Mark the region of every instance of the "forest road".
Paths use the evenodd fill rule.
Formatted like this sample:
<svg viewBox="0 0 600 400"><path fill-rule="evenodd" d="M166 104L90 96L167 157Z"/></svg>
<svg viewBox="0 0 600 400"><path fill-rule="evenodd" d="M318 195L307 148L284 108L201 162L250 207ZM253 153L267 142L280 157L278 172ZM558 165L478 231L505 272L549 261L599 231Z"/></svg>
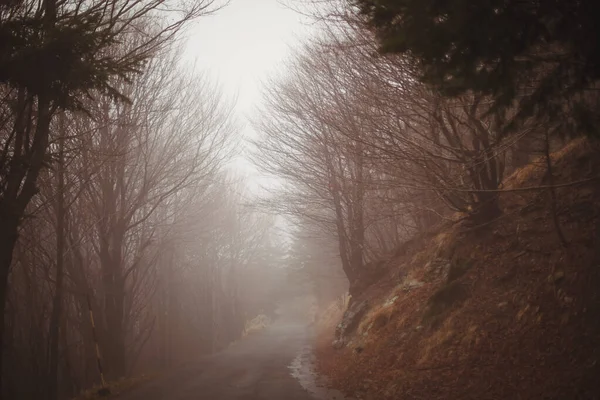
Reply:
<svg viewBox="0 0 600 400"><path fill-rule="evenodd" d="M290 365L310 343L310 330L302 323L286 320L279 320L270 327L232 345L221 352L203 359L196 364L171 371L154 381L141 386L118 397L119 400L312 400L321 398L312 396L292 375Z"/></svg>

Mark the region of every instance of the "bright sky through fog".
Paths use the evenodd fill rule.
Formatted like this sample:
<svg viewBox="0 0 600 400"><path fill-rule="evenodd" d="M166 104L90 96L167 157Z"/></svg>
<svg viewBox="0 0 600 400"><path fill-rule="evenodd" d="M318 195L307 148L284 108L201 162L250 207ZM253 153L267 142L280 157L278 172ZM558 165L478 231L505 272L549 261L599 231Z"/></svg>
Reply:
<svg viewBox="0 0 600 400"><path fill-rule="evenodd" d="M263 85L271 74L281 72L285 61L293 51L310 33L311 29L305 17L282 4L283 1L292 2L296 0L231 0L229 5L215 14L199 19L187 35L189 39L186 47L185 58L194 62L198 69L208 72L209 77L219 81L227 98L238 98L234 115L245 125L242 135L247 138L254 135L249 120L260 105ZM252 173L253 167L245 157L235 159L234 168L246 175L248 188L254 191L265 185L270 186L271 178Z"/></svg>
<svg viewBox="0 0 600 400"><path fill-rule="evenodd" d="M230 4L213 15L199 19L192 31L188 35L189 39L185 56L194 58L198 68L209 72L210 76L218 79L229 98L237 95L236 116L245 121L260 102L262 84L272 72L281 71L283 67L283 62L291 53L293 47L298 45L302 39L308 35L310 28L301 15L282 4L282 0L231 0Z"/></svg>

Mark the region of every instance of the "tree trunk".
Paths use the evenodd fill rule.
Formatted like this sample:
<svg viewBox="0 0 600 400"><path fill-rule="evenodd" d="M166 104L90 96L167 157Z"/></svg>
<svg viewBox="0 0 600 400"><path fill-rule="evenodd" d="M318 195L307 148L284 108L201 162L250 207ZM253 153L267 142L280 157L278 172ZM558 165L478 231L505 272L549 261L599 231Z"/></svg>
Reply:
<svg viewBox="0 0 600 400"><path fill-rule="evenodd" d="M110 369L107 371L112 379L116 379L124 377L127 371L126 362L125 334L123 313L124 307L124 286L118 277L115 283L111 288L113 292L105 295L107 298L107 306L105 310L106 315L108 342L108 352L107 356Z"/></svg>
<svg viewBox="0 0 600 400"><path fill-rule="evenodd" d="M50 125L53 112L47 97L40 94L38 101L37 124L29 155L28 157L14 160L9 170L9 181L4 192L0 194L0 220L2 224L0 228L0 371L4 377L3 365L4 333L5 329L4 322L8 289L8 280L12 262L13 250L17 242L19 224L29 203L37 191L36 183L46 155L48 145ZM22 163L27 163L27 171L22 170ZM0 395L3 391L2 384L3 379L0 379Z"/></svg>
<svg viewBox="0 0 600 400"><path fill-rule="evenodd" d="M116 210L114 193L110 193L109 200L111 207L104 211L113 214L106 226L101 229L100 248L99 252L104 296L104 315L106 334L105 346L103 354L106 358L106 374L114 380L126 375L125 334L124 307L125 303L125 279L123 275L123 262L122 251L124 240L124 232L121 221L115 221Z"/></svg>
<svg viewBox="0 0 600 400"><path fill-rule="evenodd" d="M552 186L554 186L554 176L551 155L551 145L549 136L546 130L545 137L545 156L547 169L547 173L548 183L550 187L549 192L550 194L551 210L553 221L558 238L562 246L565 248L569 247L569 244L565 236L561 227L558 215L556 189Z"/></svg>
<svg viewBox="0 0 600 400"><path fill-rule="evenodd" d="M364 212L363 208L364 204L365 187L364 176L364 166L363 145L359 142L356 149L356 172L353 184L353 195L351 200L352 206L352 214L348 218L352 218L351 247L351 263L353 271L359 271L363 268L364 258L365 228L364 230Z"/></svg>
<svg viewBox="0 0 600 400"><path fill-rule="evenodd" d="M3 379L5 375L3 369L4 351L5 315L6 302L8 291L8 281L14 248L17 241L18 233L18 218L12 214L7 215L5 207L0 202L0 220L2 223L0 226L0 374L0 398L5 398L3 395Z"/></svg>
<svg viewBox="0 0 600 400"><path fill-rule="evenodd" d="M482 225L491 222L502 214L499 204L498 193L493 191L489 192L481 192L477 194L477 202L471 215L471 219L474 225Z"/></svg>
<svg viewBox="0 0 600 400"><path fill-rule="evenodd" d="M59 338L62 312L63 294L64 260L65 234L65 222L66 214L65 209L64 156L64 141L62 117L61 115L61 135L59 140L57 176L58 175L56 202L57 200L56 251L56 284L53 302L53 308L50 323L49 375L48 390L47 395L49 400L57 400L59 396L58 378L59 354Z"/></svg>
<svg viewBox="0 0 600 400"><path fill-rule="evenodd" d="M529 137L523 137L518 139L515 145L511 150L511 168L516 169L521 168L529 163L529 158L531 153L530 142Z"/></svg>

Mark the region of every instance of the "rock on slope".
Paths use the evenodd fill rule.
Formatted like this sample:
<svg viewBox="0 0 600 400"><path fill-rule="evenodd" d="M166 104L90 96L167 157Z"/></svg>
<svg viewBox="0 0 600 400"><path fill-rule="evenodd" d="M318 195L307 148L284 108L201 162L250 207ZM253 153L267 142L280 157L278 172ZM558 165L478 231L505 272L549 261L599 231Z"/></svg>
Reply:
<svg viewBox="0 0 600 400"><path fill-rule="evenodd" d="M559 222L570 245L564 248L558 238L553 222L549 191L531 191L519 189L541 185L545 172L543 162L535 163L512 175L505 183L505 188L518 190L503 193L500 198L505 215L487 226L475 229L457 224L450 225L433 234L414 239L397 252L397 256L385 263L386 273L374 283L361 289L352 300L353 304L369 303L369 308L354 321L355 328L335 343L339 349L321 343L318 349L322 369L336 387L359 399L600 399L600 180L589 180L579 185L557 188ZM577 140L553 156L557 183L570 182L600 177L600 152L586 140Z"/></svg>

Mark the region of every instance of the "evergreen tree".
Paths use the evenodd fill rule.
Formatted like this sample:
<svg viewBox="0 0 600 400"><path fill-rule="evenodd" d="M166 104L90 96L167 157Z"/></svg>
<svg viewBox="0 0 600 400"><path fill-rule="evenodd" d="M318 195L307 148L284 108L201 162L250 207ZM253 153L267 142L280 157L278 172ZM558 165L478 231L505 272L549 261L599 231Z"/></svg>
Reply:
<svg viewBox="0 0 600 400"><path fill-rule="evenodd" d="M405 54L415 59L421 68L421 78L451 97L471 90L492 97L495 102L494 111L512 111L512 122L517 123L532 116L554 119L560 129L570 128L595 132L599 121L596 111L598 103L597 86L600 75L600 3L596 0L487 0L481 1L453 0L353 0L357 7L377 34L382 52Z"/></svg>

